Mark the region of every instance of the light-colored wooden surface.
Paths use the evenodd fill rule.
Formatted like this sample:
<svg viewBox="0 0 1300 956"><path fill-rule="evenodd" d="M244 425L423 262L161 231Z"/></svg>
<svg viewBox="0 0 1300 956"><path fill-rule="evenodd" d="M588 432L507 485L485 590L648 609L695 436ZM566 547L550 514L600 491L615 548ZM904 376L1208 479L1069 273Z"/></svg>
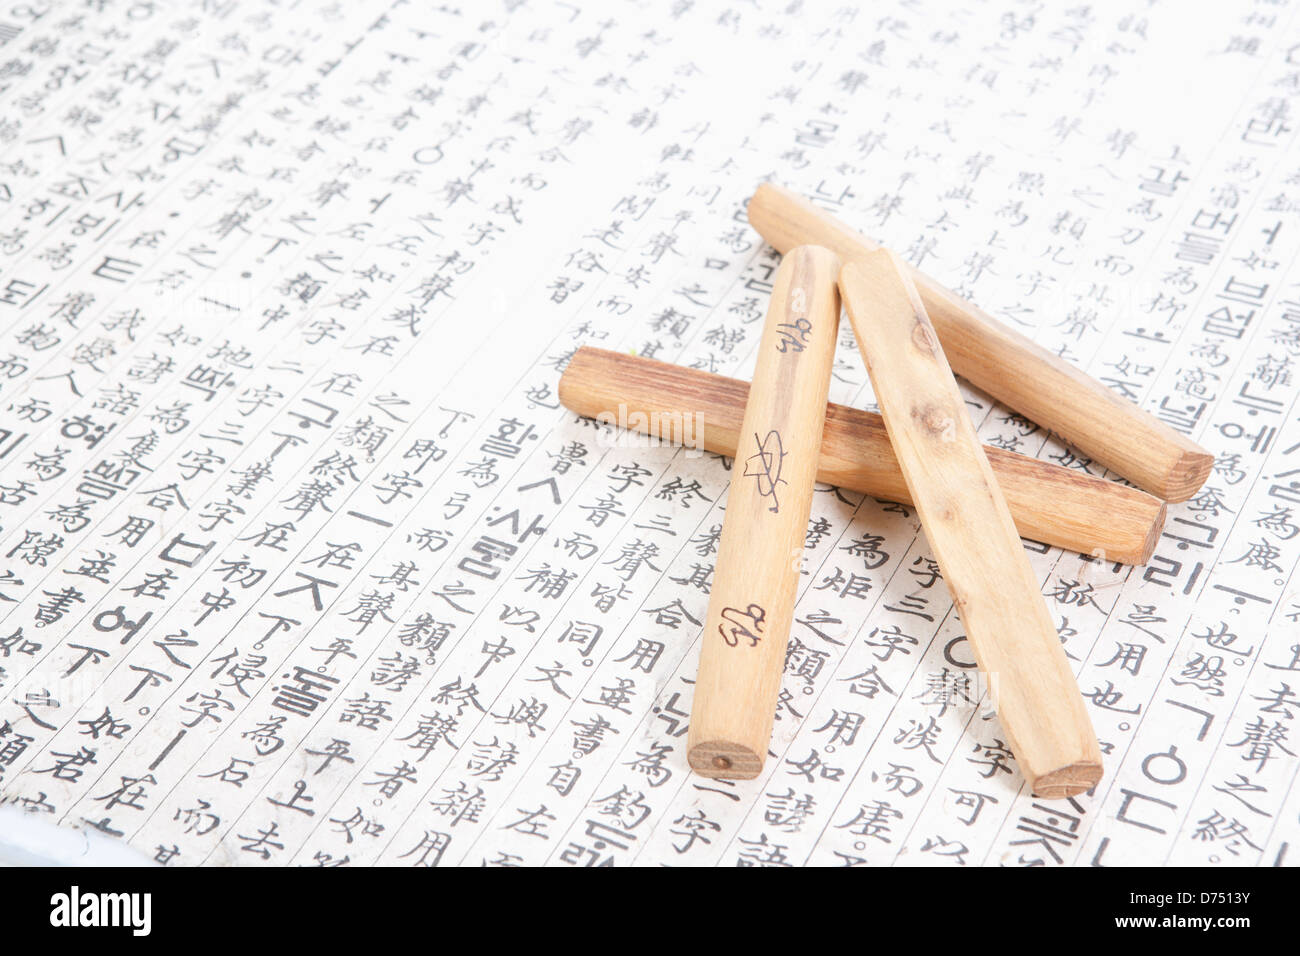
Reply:
<svg viewBox="0 0 1300 956"><path fill-rule="evenodd" d="M562 404L579 414L718 454L735 457L750 385L743 381L636 356L583 346L572 356L558 385ZM1164 524L1165 503L1137 489L987 445L985 450L1020 533L1024 537L1117 563L1142 564L1150 558ZM886 500L910 504L911 497L879 415L834 403L828 404L816 479Z"/></svg>
<svg viewBox="0 0 1300 956"><path fill-rule="evenodd" d="M782 674L816 472L840 310L836 281L839 265L838 257L824 248L800 246L787 253L778 270L739 438L703 633L688 736L688 763L697 773L712 777L748 780L761 771L768 749Z"/></svg>
<svg viewBox="0 0 1300 956"><path fill-rule="evenodd" d="M953 371L1032 421L1050 429L1098 463L1167 501L1183 501L1194 495L1208 477L1214 459L1207 451L1066 361L1044 349L918 271L909 269ZM830 247L846 262L880 247L803 197L771 183L759 186L747 206L750 222L766 241L781 251L807 242Z"/></svg>
<svg viewBox="0 0 1300 956"><path fill-rule="evenodd" d="M891 440L926 534L991 695L1008 742L1032 791L1045 798L1062 798L1092 788L1102 776L1101 752L1073 673L993 472L978 440L934 328L904 268L886 249L847 262L841 273L841 290Z"/></svg>

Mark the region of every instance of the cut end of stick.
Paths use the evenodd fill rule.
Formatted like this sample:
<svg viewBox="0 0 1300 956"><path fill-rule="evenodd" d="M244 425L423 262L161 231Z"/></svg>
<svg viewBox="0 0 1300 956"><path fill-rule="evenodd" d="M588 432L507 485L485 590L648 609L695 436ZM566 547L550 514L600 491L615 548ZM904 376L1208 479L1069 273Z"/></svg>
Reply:
<svg viewBox="0 0 1300 956"><path fill-rule="evenodd" d="M871 250L865 250L844 264L841 273L842 278L869 285L878 278L880 271L887 275L898 274L904 277L906 267L893 251L885 247L878 247Z"/></svg>
<svg viewBox="0 0 1300 956"><path fill-rule="evenodd" d="M783 254L799 243L786 235L784 231L775 228L776 211L796 198L788 191L770 182L764 182L759 185L748 203L746 211L747 218L753 228L757 231L775 248Z"/></svg>
<svg viewBox="0 0 1300 956"><path fill-rule="evenodd" d="M1033 782L1032 791L1035 796L1045 799L1064 799L1087 791L1093 788L1103 777L1103 768L1100 762L1084 760L1074 763L1049 772L1040 776Z"/></svg>
<svg viewBox="0 0 1300 956"><path fill-rule="evenodd" d="M1163 497L1169 502L1179 502L1187 500L1194 496L1208 478L1214 463L1214 456L1207 451L1198 448L1185 451L1171 468L1166 480Z"/></svg>
<svg viewBox="0 0 1300 956"><path fill-rule="evenodd" d="M600 373L602 369L602 359L607 359L614 354L581 346L570 358L564 368L557 386L557 395L563 405L571 410L577 410L581 415L582 382Z"/></svg>
<svg viewBox="0 0 1300 956"><path fill-rule="evenodd" d="M731 741L711 740L693 745L688 751L688 762L693 771L703 776L720 779L753 779L762 771L765 755Z"/></svg>
<svg viewBox="0 0 1300 956"><path fill-rule="evenodd" d="M1167 506L1162 503L1148 534L1144 541L1137 563L1142 566L1149 562L1161 537L1167 514Z"/></svg>

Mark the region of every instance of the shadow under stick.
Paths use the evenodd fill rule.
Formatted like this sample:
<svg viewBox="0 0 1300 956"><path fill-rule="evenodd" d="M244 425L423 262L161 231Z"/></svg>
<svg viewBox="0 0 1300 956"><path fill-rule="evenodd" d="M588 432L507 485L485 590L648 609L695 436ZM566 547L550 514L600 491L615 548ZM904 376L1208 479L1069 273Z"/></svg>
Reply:
<svg viewBox="0 0 1300 956"><path fill-rule="evenodd" d="M696 772L711 777L746 779L758 776L767 754L781 680L821 442L840 311L836 279L840 263L834 254L820 247L804 246L789 250L777 272L736 453L702 641L688 737L688 762Z"/></svg>
<svg viewBox="0 0 1300 956"><path fill-rule="evenodd" d="M1060 436L1099 463L1167 501L1183 501L1194 495L1209 475L1214 459L1209 452L1078 368L1005 325L919 271L907 267L953 370L977 387ZM881 247L801 196L767 182L757 189L747 206L750 223L778 251L806 243L817 243L832 249L846 263Z"/></svg>
<svg viewBox="0 0 1300 956"><path fill-rule="evenodd" d="M1013 753L1033 792L1044 798L1064 798L1091 788L1102 778L1101 752L1081 695L1035 575L918 292L893 254L882 249L848 263L840 273L841 290L890 438L928 540L950 592L978 664L988 678L990 694Z"/></svg>

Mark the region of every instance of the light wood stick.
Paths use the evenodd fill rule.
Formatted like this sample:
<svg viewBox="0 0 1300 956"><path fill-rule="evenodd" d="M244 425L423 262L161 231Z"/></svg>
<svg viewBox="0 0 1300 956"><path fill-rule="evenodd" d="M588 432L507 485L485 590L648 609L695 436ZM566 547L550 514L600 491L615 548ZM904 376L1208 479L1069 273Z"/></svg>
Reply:
<svg viewBox="0 0 1300 956"><path fill-rule="evenodd" d="M800 559L809 517L838 328L840 305L836 282L840 261L825 248L802 246L789 251L778 270L745 413L728 496L703 635L688 735L688 763L698 774L729 779L750 779L760 773L768 750L799 579Z"/></svg>
<svg viewBox="0 0 1300 956"><path fill-rule="evenodd" d="M1057 434L1097 462L1165 500L1177 502L1191 498L1207 478L1214 461L1212 454L1066 361L1003 324L922 273L907 266L953 370L979 388ZM768 243L780 251L805 243L818 243L832 249L846 262L881 247L801 196L783 188L767 183L760 185L748 204L749 221Z"/></svg>
<svg viewBox="0 0 1300 956"><path fill-rule="evenodd" d="M1103 775L1099 746L1073 673L1001 491L977 437L935 331L915 287L892 253L883 249L847 263L840 276L842 294L880 406L885 425L925 531L977 661L989 680L989 691L1012 750L1033 792L1044 798L1063 798L1092 788Z"/></svg>
<svg viewBox="0 0 1300 956"><path fill-rule="evenodd" d="M740 380L645 358L584 346L572 356L558 386L562 403L578 414L669 441L732 457L736 456L750 384ZM985 450L1022 536L1066 549L1125 564L1143 564L1151 557L1165 520L1165 504L1140 490L987 445ZM816 479L885 500L910 504L912 499L879 415L834 403L828 404Z"/></svg>

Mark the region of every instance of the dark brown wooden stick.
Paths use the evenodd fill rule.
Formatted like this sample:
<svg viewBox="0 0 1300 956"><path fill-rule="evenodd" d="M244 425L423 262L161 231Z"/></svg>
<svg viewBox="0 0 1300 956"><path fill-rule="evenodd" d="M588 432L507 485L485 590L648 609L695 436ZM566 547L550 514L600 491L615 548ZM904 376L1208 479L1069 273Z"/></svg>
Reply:
<svg viewBox="0 0 1300 956"><path fill-rule="evenodd" d="M578 414L669 441L728 456L736 453L749 384L744 381L635 356L584 346L572 357L560 381L559 394L564 405ZM1165 503L1136 489L990 446L984 448L1022 536L1069 550L1127 564L1143 564L1151 557L1164 523ZM818 480L887 500L911 504L910 494L879 415L830 402L827 409L817 475Z"/></svg>

